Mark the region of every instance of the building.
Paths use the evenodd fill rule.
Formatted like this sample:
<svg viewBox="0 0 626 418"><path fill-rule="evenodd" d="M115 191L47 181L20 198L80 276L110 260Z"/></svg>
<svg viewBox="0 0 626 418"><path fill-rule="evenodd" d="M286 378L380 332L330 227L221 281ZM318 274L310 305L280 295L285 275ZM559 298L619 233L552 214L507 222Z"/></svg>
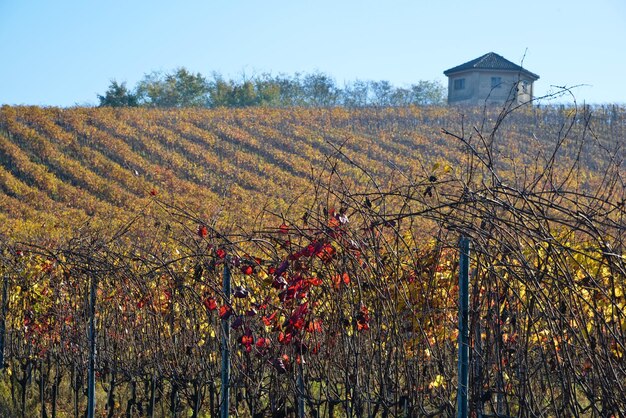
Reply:
<svg viewBox="0 0 626 418"><path fill-rule="evenodd" d="M444 71L444 75L448 76L448 104L457 104L479 105L488 104L503 104L507 102L522 103L529 102L533 97L533 84L539 76L510 61L495 53L491 52L478 58Z"/></svg>

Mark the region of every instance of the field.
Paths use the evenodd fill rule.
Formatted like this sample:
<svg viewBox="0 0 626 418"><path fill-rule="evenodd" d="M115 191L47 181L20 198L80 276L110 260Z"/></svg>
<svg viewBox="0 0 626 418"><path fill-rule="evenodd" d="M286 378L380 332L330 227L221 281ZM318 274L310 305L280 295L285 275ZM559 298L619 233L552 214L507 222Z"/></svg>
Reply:
<svg viewBox="0 0 626 418"><path fill-rule="evenodd" d="M102 416L217 416L225 388L221 382L224 352L231 363L229 402L232 416L454 416L457 384L458 239L471 238L470 289L470 408L474 413L507 416L625 416L626 338L625 178L626 110L619 107L523 107L515 109L392 108L153 110L148 109L4 107L0 109L0 229L2 293L0 412L8 416L81 416L86 409L90 367L95 370L96 410ZM223 290L224 275L231 278L230 293Z"/></svg>

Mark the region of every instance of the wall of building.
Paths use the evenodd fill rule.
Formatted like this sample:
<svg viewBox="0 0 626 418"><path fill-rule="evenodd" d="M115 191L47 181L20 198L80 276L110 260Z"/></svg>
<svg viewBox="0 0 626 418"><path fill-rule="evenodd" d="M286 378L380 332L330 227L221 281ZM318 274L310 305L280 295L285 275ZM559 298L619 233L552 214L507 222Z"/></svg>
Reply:
<svg viewBox="0 0 626 418"><path fill-rule="evenodd" d="M516 72L475 70L454 74L448 77L448 104L469 104L474 105L493 104L500 104L510 100L515 100L520 103L528 101L532 98L532 86L533 80ZM460 80L465 80L463 89L455 88L455 80ZM496 78L494 83L492 83L492 78Z"/></svg>

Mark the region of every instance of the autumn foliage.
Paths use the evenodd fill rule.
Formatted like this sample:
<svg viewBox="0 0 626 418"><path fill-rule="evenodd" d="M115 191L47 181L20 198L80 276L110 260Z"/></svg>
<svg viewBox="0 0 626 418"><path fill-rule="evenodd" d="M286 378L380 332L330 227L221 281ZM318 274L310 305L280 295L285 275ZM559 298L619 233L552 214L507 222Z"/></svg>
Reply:
<svg viewBox="0 0 626 418"><path fill-rule="evenodd" d="M185 413L217 415L220 407L221 354L228 346L232 363L230 412L246 416L295 416L301 400L310 416L430 416L454 414L457 376L458 240L461 235L471 238L471 344L470 406L473 412L515 416L620 416L626 407L623 384L626 379L626 272L623 143L625 122L623 109L510 109L494 114L471 110L465 116L452 109L417 109L183 110L3 108L0 114L2 216L6 226L2 233L4 364L14 390L23 394L34 379L44 390L35 408L84 407L89 285L96 282L97 379L107 401L97 407L111 416L129 413L148 415L158 407L175 416ZM231 276L231 296L224 294L222 282L226 270ZM227 347L222 342L222 325L227 322L231 334ZM62 387L70 400L59 399Z"/></svg>

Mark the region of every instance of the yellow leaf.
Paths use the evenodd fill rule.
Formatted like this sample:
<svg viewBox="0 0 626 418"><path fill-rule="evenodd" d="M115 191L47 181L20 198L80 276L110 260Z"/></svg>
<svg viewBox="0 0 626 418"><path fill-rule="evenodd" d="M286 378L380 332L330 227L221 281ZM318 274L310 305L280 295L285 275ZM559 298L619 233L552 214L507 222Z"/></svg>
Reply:
<svg viewBox="0 0 626 418"><path fill-rule="evenodd" d="M442 375L437 375L433 381L429 383L429 388L431 389L441 387L445 387L445 383L444 378Z"/></svg>

